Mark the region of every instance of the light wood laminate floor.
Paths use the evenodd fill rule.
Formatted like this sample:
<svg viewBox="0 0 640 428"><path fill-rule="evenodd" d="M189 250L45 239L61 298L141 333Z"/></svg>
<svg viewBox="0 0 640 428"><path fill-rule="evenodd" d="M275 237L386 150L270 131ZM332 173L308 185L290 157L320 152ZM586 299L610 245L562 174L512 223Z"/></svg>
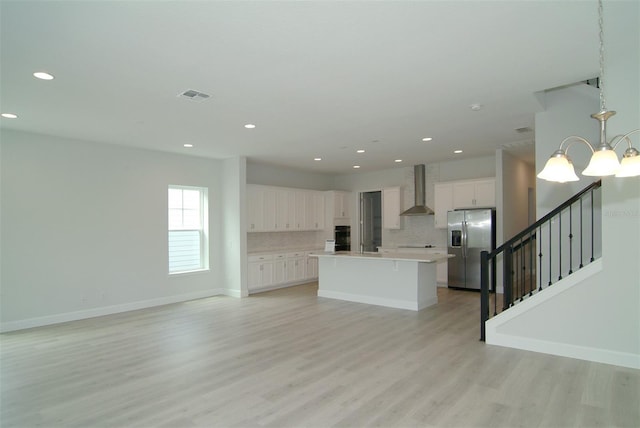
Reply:
<svg viewBox="0 0 640 428"><path fill-rule="evenodd" d="M612 366L486 345L478 341L479 293L439 289L439 304L417 312L316 298L317 283L259 294L243 299L216 297L1 335L1 427L329 427L463 427L484 426L507 427L640 427L640 371Z"/></svg>

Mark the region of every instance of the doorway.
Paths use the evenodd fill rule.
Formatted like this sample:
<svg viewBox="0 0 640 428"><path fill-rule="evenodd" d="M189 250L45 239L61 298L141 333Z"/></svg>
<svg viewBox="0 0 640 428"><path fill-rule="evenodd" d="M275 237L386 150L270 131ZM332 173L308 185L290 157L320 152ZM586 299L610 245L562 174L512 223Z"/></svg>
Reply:
<svg viewBox="0 0 640 428"><path fill-rule="evenodd" d="M369 192L360 192L360 248L362 252L378 252L378 247L382 245L382 191L373 191Z"/></svg>

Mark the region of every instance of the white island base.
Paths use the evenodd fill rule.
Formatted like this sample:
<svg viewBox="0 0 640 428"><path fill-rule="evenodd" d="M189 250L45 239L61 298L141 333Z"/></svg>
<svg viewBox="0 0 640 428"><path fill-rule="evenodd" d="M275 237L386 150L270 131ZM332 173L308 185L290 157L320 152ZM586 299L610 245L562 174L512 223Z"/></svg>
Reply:
<svg viewBox="0 0 640 428"><path fill-rule="evenodd" d="M437 303L436 261L449 256L442 255L383 254L338 253L334 254L312 254L319 258L319 281L318 296L349 301L417 311Z"/></svg>

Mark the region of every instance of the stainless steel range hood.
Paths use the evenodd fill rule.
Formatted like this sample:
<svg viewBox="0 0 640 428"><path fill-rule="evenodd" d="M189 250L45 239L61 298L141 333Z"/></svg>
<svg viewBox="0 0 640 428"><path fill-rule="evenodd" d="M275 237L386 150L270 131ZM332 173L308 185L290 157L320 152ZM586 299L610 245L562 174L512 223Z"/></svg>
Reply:
<svg viewBox="0 0 640 428"><path fill-rule="evenodd" d="M425 205L425 164L414 165L414 206L399 214L402 216L431 215L435 214L433 210Z"/></svg>

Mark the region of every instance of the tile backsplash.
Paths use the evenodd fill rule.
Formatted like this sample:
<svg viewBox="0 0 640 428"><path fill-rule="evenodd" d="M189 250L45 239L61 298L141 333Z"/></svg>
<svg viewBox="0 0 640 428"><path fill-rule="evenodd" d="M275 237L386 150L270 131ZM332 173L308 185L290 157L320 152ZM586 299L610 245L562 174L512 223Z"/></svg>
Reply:
<svg viewBox="0 0 640 428"><path fill-rule="evenodd" d="M298 232L253 232L247 234L247 247L249 253L265 251L292 250L305 249L319 249L324 247L324 231L300 231Z"/></svg>

